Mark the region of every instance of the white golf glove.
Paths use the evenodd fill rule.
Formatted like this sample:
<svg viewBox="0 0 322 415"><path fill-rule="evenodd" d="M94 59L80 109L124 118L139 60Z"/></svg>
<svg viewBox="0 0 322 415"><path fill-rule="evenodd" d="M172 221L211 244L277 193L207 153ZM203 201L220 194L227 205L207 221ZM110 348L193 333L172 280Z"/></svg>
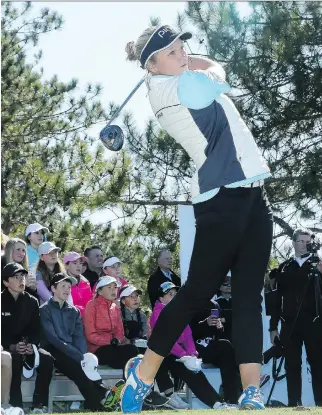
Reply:
<svg viewBox="0 0 322 415"><path fill-rule="evenodd" d="M176 359L176 361L183 363L186 367L188 369L196 373L200 371L201 370L202 360L194 356L184 356L179 359Z"/></svg>

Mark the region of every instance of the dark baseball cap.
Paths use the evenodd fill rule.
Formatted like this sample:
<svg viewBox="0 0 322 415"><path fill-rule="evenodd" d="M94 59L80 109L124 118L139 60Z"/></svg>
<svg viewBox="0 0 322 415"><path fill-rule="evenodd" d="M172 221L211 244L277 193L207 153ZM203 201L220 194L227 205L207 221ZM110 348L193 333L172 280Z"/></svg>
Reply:
<svg viewBox="0 0 322 415"><path fill-rule="evenodd" d="M50 286L54 286L58 284L60 282L66 280L72 284L70 285L76 285L78 281L77 280L75 277L70 276L67 274L63 272L62 273L58 273L54 275L50 282Z"/></svg>
<svg viewBox="0 0 322 415"><path fill-rule="evenodd" d="M3 269L1 274L2 276L2 280L7 281L8 281L8 278L12 277L18 273L21 273L28 274L28 272L22 265L18 263L12 262L13 263L8 263Z"/></svg>

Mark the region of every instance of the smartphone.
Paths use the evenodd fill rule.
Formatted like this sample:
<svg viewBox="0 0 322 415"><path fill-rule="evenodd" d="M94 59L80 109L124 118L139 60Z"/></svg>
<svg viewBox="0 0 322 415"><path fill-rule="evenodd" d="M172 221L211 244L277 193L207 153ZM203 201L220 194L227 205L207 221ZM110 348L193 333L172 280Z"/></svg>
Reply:
<svg viewBox="0 0 322 415"><path fill-rule="evenodd" d="M211 312L211 317L217 318L218 320L219 316L219 309L212 309Z"/></svg>

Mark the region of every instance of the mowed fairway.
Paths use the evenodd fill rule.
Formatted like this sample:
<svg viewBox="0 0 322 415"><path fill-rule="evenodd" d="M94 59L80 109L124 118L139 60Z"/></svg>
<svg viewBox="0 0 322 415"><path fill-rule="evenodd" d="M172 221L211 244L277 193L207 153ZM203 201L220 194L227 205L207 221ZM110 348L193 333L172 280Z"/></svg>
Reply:
<svg viewBox="0 0 322 415"><path fill-rule="evenodd" d="M158 410L142 411L142 414L147 415L172 415L176 414L181 415L202 415L219 414L240 415L244 414L253 415L285 415L283 414L291 415L291 413L301 413L305 414L308 413L311 415L322 415L322 407L320 408L310 408L310 410L303 410L288 408L281 408L267 409L264 411L252 411L226 410L222 411L209 409L207 410L195 409L197 410ZM91 414L96 415L104 415L108 414L121 415L121 412L97 412L93 413L87 412L83 412L87 415ZM74 412L67 415L78 415L83 414L79 412Z"/></svg>

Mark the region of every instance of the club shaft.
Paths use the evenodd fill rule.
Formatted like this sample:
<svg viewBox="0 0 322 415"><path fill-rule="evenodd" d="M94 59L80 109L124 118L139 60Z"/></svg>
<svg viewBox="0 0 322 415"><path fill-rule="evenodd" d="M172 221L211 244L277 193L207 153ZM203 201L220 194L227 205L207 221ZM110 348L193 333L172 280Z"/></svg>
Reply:
<svg viewBox="0 0 322 415"><path fill-rule="evenodd" d="M144 76L135 87L132 91L119 108L116 112L112 117L111 119L107 124L107 126L111 124L118 116L122 110L135 93L140 87L143 83L145 79L146 76Z"/></svg>

